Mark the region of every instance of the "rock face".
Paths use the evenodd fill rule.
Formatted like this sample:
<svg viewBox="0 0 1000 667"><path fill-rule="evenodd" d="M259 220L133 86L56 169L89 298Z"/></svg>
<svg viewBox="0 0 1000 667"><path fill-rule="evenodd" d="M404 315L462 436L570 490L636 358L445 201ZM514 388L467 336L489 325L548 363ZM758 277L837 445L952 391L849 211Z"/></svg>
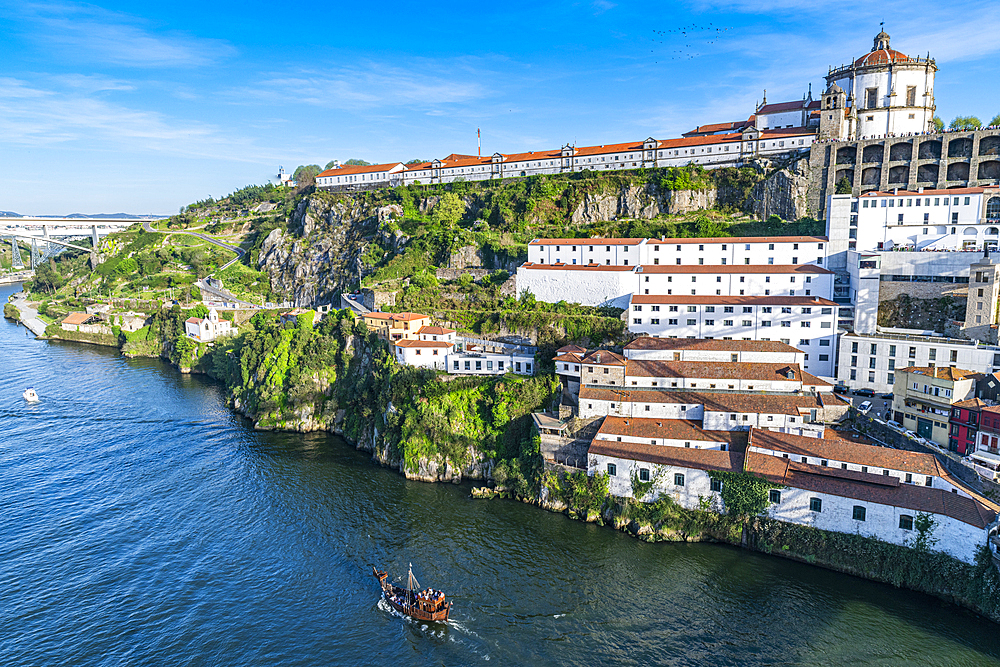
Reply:
<svg viewBox="0 0 1000 667"><path fill-rule="evenodd" d="M391 224L403 215L399 205L371 206L364 204L362 199L344 198L333 201L320 197L311 197L302 201L294 212L288 232L277 228L269 234L262 245L258 268L270 274L273 291L286 294L298 306L330 303L338 293L357 281L359 273L368 273L362 257L366 245L373 242L397 250L406 244L407 238Z"/></svg>
<svg viewBox="0 0 1000 667"><path fill-rule="evenodd" d="M573 223L587 223L625 218L642 219L650 219L667 214L679 214L713 207L716 202L716 192L714 188L702 190L662 191L652 182L644 185L634 184L622 185L618 190L601 193L587 193L573 212L571 219Z"/></svg>
<svg viewBox="0 0 1000 667"><path fill-rule="evenodd" d="M809 215L808 201L811 184L811 172L808 156L786 163L775 163L768 161L761 161L753 165L767 174L766 178L753 188L744 209L762 219L766 219L772 215L776 215L785 220L796 220Z"/></svg>

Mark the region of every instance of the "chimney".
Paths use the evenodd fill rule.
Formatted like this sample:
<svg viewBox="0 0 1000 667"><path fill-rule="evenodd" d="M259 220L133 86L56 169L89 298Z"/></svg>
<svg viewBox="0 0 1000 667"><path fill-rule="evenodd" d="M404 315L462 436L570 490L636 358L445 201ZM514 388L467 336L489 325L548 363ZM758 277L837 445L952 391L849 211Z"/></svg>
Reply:
<svg viewBox="0 0 1000 667"><path fill-rule="evenodd" d="M923 193L925 189L924 186L920 186L919 188L918 186L918 193Z"/></svg>
<svg viewBox="0 0 1000 667"><path fill-rule="evenodd" d="M898 186L897 188L894 188L893 193L894 195L898 195L899 190Z"/></svg>

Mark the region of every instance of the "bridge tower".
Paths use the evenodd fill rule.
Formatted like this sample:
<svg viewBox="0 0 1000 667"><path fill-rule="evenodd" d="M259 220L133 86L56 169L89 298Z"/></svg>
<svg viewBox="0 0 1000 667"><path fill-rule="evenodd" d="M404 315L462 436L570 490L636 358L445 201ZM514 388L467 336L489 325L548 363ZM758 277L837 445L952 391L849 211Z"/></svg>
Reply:
<svg viewBox="0 0 1000 667"><path fill-rule="evenodd" d="M12 253L12 269L24 269L24 264L20 254L18 242L16 237L11 237Z"/></svg>

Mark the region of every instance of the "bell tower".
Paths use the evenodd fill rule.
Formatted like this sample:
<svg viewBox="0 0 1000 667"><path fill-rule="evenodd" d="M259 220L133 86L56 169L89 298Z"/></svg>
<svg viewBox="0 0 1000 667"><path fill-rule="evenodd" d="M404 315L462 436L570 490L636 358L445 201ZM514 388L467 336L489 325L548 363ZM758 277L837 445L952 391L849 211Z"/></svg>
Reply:
<svg viewBox="0 0 1000 667"><path fill-rule="evenodd" d="M821 139L840 140L848 138L846 116L847 97L845 93L837 83L832 83L822 96L821 103L819 137Z"/></svg>

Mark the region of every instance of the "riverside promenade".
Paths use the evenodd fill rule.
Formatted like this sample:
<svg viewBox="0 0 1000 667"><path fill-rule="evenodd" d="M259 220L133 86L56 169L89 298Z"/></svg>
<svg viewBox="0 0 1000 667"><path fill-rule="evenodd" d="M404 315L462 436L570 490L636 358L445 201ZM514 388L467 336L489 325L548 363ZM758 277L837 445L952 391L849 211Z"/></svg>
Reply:
<svg viewBox="0 0 1000 667"><path fill-rule="evenodd" d="M20 311L20 321L37 336L44 336L47 324L39 318L36 310L27 305L27 301L23 292L20 292L13 295L9 302Z"/></svg>

